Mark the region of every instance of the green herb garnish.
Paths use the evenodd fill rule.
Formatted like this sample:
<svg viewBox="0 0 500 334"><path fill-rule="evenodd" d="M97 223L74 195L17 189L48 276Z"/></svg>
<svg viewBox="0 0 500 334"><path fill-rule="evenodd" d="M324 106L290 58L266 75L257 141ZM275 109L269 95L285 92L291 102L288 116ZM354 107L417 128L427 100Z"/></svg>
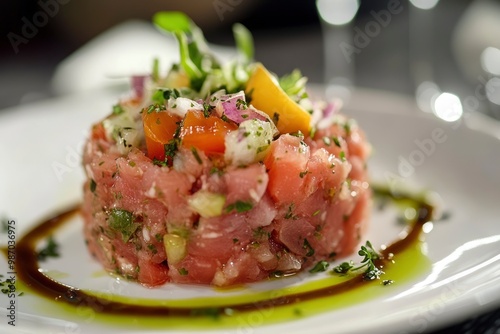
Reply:
<svg viewBox="0 0 500 334"><path fill-rule="evenodd" d="M352 261L348 262L344 262L334 268L333 267L333 272L340 274L345 274L349 272L357 271L361 269L365 269L363 276L363 280L371 280L378 279L384 272L375 265L375 261L381 259L381 255L376 252L373 247L370 241L366 241L365 245L358 251L358 255L363 256L363 260L362 260L360 265L355 267Z"/></svg>
<svg viewBox="0 0 500 334"><path fill-rule="evenodd" d="M90 182L89 187L91 192L94 193L96 189L97 185L94 179L91 179Z"/></svg>
<svg viewBox="0 0 500 334"><path fill-rule="evenodd" d="M114 105L112 109L112 113L116 115L121 114L125 111L124 110L121 105L117 104L115 105Z"/></svg>
<svg viewBox="0 0 500 334"><path fill-rule="evenodd" d="M343 152L342 150L339 154L339 156L342 161L346 161L346 158L344 150Z"/></svg>
<svg viewBox="0 0 500 334"><path fill-rule="evenodd" d="M140 224L134 222L134 217L132 213L126 210L121 209L117 208L112 208L107 222L110 228L122 234L122 241L127 242L134 233L139 228Z"/></svg>
<svg viewBox="0 0 500 334"><path fill-rule="evenodd" d="M238 24L233 27L233 31L237 46L238 51L241 56L236 62L232 62L227 64L223 64L216 59L210 50L201 29L187 16L180 12L159 12L154 15L153 20L157 27L174 35L178 41L180 53L180 67L188 77L190 81L190 88L201 93L202 96L209 95L222 87L226 88L227 93L234 93L244 89L245 84L249 77L251 69L248 65L253 57L253 40L249 31L245 28Z"/></svg>
<svg viewBox="0 0 500 334"><path fill-rule="evenodd" d="M289 74L282 76L279 80L279 84L284 91L290 96L299 95L299 93L302 97L302 93L305 89L305 85L307 81L306 77L302 76L301 72L297 68Z"/></svg>
<svg viewBox="0 0 500 334"><path fill-rule="evenodd" d="M46 246L39 251L37 255L39 261L45 261L47 258L52 257L58 257L60 256L58 248L59 248L58 244L55 241L52 236L49 236L47 240Z"/></svg>
<svg viewBox="0 0 500 334"><path fill-rule="evenodd" d="M253 204L248 202L240 201L236 201L236 202L227 206L225 210L228 213L234 210L238 213L240 213L248 211L252 209L253 208Z"/></svg>
<svg viewBox="0 0 500 334"><path fill-rule="evenodd" d="M322 260L317 263L316 264L311 270L309 270L310 273L314 273L323 272L327 270L329 266L329 263L326 261Z"/></svg>
<svg viewBox="0 0 500 334"><path fill-rule="evenodd" d="M307 239L304 239L303 248L307 250L306 256L309 257L313 256L315 252L315 251L310 244Z"/></svg>
<svg viewBox="0 0 500 334"><path fill-rule="evenodd" d="M193 155L198 163L198 164L202 165L203 163L203 162L196 148L195 147L191 147L191 150Z"/></svg>
<svg viewBox="0 0 500 334"><path fill-rule="evenodd" d="M332 139L334 143L337 147L341 147L341 145L339 139L336 137L332 137Z"/></svg>

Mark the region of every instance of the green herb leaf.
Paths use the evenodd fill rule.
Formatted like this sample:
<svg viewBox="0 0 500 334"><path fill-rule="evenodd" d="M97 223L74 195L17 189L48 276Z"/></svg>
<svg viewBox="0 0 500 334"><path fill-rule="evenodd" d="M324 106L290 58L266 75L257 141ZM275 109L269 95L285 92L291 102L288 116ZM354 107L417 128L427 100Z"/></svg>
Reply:
<svg viewBox="0 0 500 334"><path fill-rule="evenodd" d="M345 262L338 266L333 269L333 272L341 274L349 273L347 272L351 271L357 271L361 269L365 269L363 276L363 280L374 280L379 278L384 272L379 268L375 265L375 261L381 258L381 255L376 252L373 247L369 240L361 248L358 252L358 255L363 256L363 260L362 260L360 265L355 267L351 262Z"/></svg>
<svg viewBox="0 0 500 334"><path fill-rule="evenodd" d="M159 62L158 58L154 58L153 62L152 71L152 78L155 82L156 81L159 79Z"/></svg>
<svg viewBox="0 0 500 334"><path fill-rule="evenodd" d="M96 189L97 185L94 179L92 179L91 178L89 187L91 192L94 193Z"/></svg>
<svg viewBox="0 0 500 334"><path fill-rule="evenodd" d="M190 18L182 12L174 11L168 12L165 11L156 13L153 17L153 23L162 29L172 33L174 33L178 31L187 32L191 31L191 27L192 23Z"/></svg>
<svg viewBox="0 0 500 334"><path fill-rule="evenodd" d="M232 29L236 44L239 53L243 55L246 61L252 60L254 56L254 46L252 34L250 32L246 27L239 23L234 24Z"/></svg>
<svg viewBox="0 0 500 334"><path fill-rule="evenodd" d="M344 274L348 272L353 268L353 266L352 262L344 262L339 265L333 268L333 272L340 274Z"/></svg>
<svg viewBox="0 0 500 334"><path fill-rule="evenodd" d="M329 266L329 263L326 261L322 260L317 263L316 264L311 270L309 270L310 273L314 273L323 272L327 270Z"/></svg>
<svg viewBox="0 0 500 334"><path fill-rule="evenodd" d="M182 267L183 268L179 268L178 271L181 276L185 276L188 275L188 270L186 270L186 269Z"/></svg>
<svg viewBox="0 0 500 334"><path fill-rule="evenodd" d="M202 165L203 163L201 158L196 148L195 147L191 147L191 150L193 155L198 163L198 164Z"/></svg>
<svg viewBox="0 0 500 334"><path fill-rule="evenodd" d="M166 144L164 144L164 150L166 158L169 158L167 157L173 158L178 150L178 147L180 143L180 139L176 138L173 139L172 139Z"/></svg>
<svg viewBox="0 0 500 334"><path fill-rule="evenodd" d="M47 240L46 246L39 251L37 255L39 261L45 261L47 258L52 257L59 257L60 255L58 250L59 246L58 245L55 241L52 236L49 236Z"/></svg>
<svg viewBox="0 0 500 334"><path fill-rule="evenodd" d="M282 76L279 80L279 84L284 91L290 96L296 95L300 93L305 90L305 85L307 81L307 78L303 77L300 70L296 69L289 74Z"/></svg>
<svg viewBox="0 0 500 334"><path fill-rule="evenodd" d="M343 152L342 150L339 154L339 156L342 161L346 161L346 158L344 150Z"/></svg>
<svg viewBox="0 0 500 334"><path fill-rule="evenodd" d="M151 99L158 104L163 105L165 102L164 94L163 90L159 89L154 92L151 98ZM148 113L150 113L155 109L150 107L148 110ZM151 111L150 110L151 108Z"/></svg>
<svg viewBox="0 0 500 334"><path fill-rule="evenodd" d="M107 221L109 226L114 230L122 234L122 240L126 243L138 228L139 228L140 224L134 222L134 218L132 213L126 210L115 208L113 208L110 213Z"/></svg>
<svg viewBox="0 0 500 334"><path fill-rule="evenodd" d="M310 244L307 239L304 239L303 248L307 250L306 256L309 257L313 256L315 252L315 251Z"/></svg>
<svg viewBox="0 0 500 334"><path fill-rule="evenodd" d="M248 202L238 201L236 201L236 202L227 206L225 210L228 213L234 210L238 213L240 213L248 211L252 209L253 208L253 204Z"/></svg>
<svg viewBox="0 0 500 334"><path fill-rule="evenodd" d="M114 105L112 110L113 114L117 115L123 113L124 111L124 110L121 105L117 104L115 105Z"/></svg>
<svg viewBox="0 0 500 334"><path fill-rule="evenodd" d="M337 147L341 147L341 145L339 139L336 137L332 137L332 139Z"/></svg>

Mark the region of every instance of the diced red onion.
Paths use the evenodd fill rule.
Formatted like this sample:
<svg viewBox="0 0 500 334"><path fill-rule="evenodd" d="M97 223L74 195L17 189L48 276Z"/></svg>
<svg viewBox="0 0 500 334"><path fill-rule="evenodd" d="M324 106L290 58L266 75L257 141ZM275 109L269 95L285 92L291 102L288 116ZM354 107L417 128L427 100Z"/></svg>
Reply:
<svg viewBox="0 0 500 334"><path fill-rule="evenodd" d="M132 76L131 81L131 85L136 98L143 98L144 88L145 79L148 77L144 75L139 75L141 76Z"/></svg>
<svg viewBox="0 0 500 334"><path fill-rule="evenodd" d="M268 117L259 112L255 109L253 107L247 106L245 99L245 95L243 91L234 94L228 95L224 95L220 96L219 101L217 101L216 106L217 111L222 115L223 114L229 119L239 124L246 120L257 119L264 121L269 121Z"/></svg>
<svg viewBox="0 0 500 334"><path fill-rule="evenodd" d="M337 113L338 111L339 110L337 101L333 101L329 103L328 103L326 107L323 111L323 116L326 117L327 117L334 113Z"/></svg>

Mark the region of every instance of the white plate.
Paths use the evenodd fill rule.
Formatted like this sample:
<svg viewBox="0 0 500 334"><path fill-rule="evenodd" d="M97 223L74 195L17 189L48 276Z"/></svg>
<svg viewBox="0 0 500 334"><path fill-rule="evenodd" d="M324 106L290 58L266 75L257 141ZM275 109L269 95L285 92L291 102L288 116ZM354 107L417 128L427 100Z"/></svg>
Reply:
<svg viewBox="0 0 500 334"><path fill-rule="evenodd" d="M372 177L379 182L401 180L420 189L430 189L441 197L444 209L451 212L450 219L435 224L433 231L426 236L425 249L433 267L407 284L391 286L383 296L351 306L291 321L261 326L258 320L244 322L238 328L221 330L225 333L302 333L308 331L316 333L421 332L439 327L496 306L500 304L500 223L500 175L498 167L500 160L500 125L477 115L467 115L465 122L445 123L432 116L420 113L409 100L403 97L379 92L359 90L354 93L345 111L357 119L375 148L370 164ZM79 201L83 176L79 160L82 146L91 124L108 113L118 95L110 93L98 93L61 98L15 108L0 113L0 153L3 158L0 164L0 215L16 221L16 239L42 218ZM155 298L180 298L227 293L199 287L168 286L158 289L148 289L104 275L95 275L101 268L88 255L80 238L80 219L74 222L56 236L62 242L63 258L47 262L47 268L65 273L60 280L82 287L128 295ZM0 293L0 332L19 333L129 333L141 331L118 328L96 321L87 313L78 311L72 316L58 310L53 303L30 293L16 298L16 328L7 324L6 309L10 301L6 295ZM384 213L375 212L368 238L376 244L388 243L399 232L393 223L388 225ZM311 277L302 275L294 279L253 285L251 289L263 289L291 283L300 284ZM8 271L5 257L0 257L0 274ZM177 334L181 330L159 331ZM5 245L5 234L0 241Z"/></svg>

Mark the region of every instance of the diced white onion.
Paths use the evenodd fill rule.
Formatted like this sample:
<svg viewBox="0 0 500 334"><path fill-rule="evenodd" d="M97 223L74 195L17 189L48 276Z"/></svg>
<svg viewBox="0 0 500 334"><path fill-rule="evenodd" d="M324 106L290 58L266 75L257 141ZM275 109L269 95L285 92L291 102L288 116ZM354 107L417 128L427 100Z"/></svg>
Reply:
<svg viewBox="0 0 500 334"><path fill-rule="evenodd" d="M205 190L200 190L192 195L188 200L189 207L194 211L198 213L201 217L206 218L210 218L220 216L224 207L226 199L224 195L210 192Z"/></svg>
<svg viewBox="0 0 500 334"><path fill-rule="evenodd" d="M253 119L242 122L239 127L238 131L234 131L227 134L225 138L225 160L234 165L247 165L262 160L268 151L273 138L273 129L270 123L256 119Z"/></svg>
<svg viewBox="0 0 500 334"><path fill-rule="evenodd" d="M175 264L179 262L186 256L187 252L187 241L184 237L174 234L165 234L163 238L168 263Z"/></svg>

